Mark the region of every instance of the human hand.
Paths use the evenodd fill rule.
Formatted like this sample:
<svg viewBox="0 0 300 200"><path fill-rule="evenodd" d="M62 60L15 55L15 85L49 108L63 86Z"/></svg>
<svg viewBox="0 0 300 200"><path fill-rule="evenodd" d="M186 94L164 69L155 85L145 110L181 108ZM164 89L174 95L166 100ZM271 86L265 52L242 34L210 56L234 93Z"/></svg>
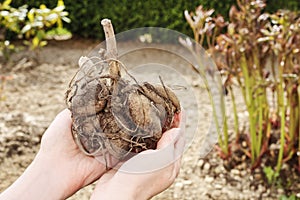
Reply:
<svg viewBox="0 0 300 200"><path fill-rule="evenodd" d="M93 193L91 199L123 199L127 200L140 199L148 199L154 196L168 188L173 183L179 172L181 160L181 156L184 148L184 136L185 116L181 115L179 128L174 128L165 132L159 141L156 150L148 150L140 153L127 161L118 169L113 169L104 174L99 180Z"/></svg>
<svg viewBox="0 0 300 200"><path fill-rule="evenodd" d="M71 114L69 110L66 109L57 116L43 136L42 138L40 151L38 157L52 164L55 168L55 172L59 178L58 178L57 182L62 185L62 188L65 196L69 196L76 192L79 189L93 182L101 176L106 170L105 164L100 163L93 157L87 156L81 152L72 137L71 128Z"/></svg>
<svg viewBox="0 0 300 200"><path fill-rule="evenodd" d="M71 130L71 114L69 110L64 110L60 113L59 113L44 134L42 138L40 150L31 164L24 173L13 185L0 195L0 199L64 199L70 196L78 190L99 178L106 170L106 166L92 157L87 156L81 152L73 140Z"/></svg>

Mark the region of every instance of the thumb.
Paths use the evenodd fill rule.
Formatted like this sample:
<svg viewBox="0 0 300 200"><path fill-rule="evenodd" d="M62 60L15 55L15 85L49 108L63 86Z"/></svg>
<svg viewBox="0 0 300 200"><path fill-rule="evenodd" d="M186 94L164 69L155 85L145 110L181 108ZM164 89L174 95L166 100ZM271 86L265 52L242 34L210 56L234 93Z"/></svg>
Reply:
<svg viewBox="0 0 300 200"><path fill-rule="evenodd" d="M169 130L164 133L163 134L161 138L158 142L157 145L157 149L161 149L167 147L167 146L173 144L173 146L178 139L179 139L180 135L180 128L174 128Z"/></svg>

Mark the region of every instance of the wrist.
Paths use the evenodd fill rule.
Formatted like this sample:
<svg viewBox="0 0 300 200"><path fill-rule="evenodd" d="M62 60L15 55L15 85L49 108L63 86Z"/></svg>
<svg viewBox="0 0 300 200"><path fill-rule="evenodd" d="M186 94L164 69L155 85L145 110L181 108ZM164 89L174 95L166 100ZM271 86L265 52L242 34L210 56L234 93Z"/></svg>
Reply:
<svg viewBox="0 0 300 200"><path fill-rule="evenodd" d="M43 160L40 160L37 155L33 161L27 168L21 176L6 190L0 195L0 199L13 199L11 200L18 199L46 199L44 200L51 199L60 199L64 198L64 194L58 187L53 176L53 173L47 163L43 163Z"/></svg>
<svg viewBox="0 0 300 200"><path fill-rule="evenodd" d="M63 169L61 165L60 167L60 162L55 162L55 158L49 158L43 155L39 152L38 153L33 162L32 163L32 167L36 175L34 176L39 176L40 180L40 186L45 194L46 195L52 198L48 198L50 199L64 199L68 197L67 189L64 183L65 183L65 179L64 174L60 173Z"/></svg>
<svg viewBox="0 0 300 200"><path fill-rule="evenodd" d="M65 199L72 195L80 189L85 186L93 182L105 173L106 169L105 165L97 162L96 160L97 166L96 168L86 164L90 162L90 160L86 160L85 155L80 154L76 154L72 156L66 156L62 153L61 155L57 156L56 154L52 155L52 154L48 152L40 151L37 155L35 160L38 164L40 169L45 169L45 171L48 171L49 181L50 183L56 190L60 194L59 199ZM95 160L92 157L88 159Z"/></svg>
<svg viewBox="0 0 300 200"><path fill-rule="evenodd" d="M42 171L45 177L44 177L49 183L45 186L50 190L49 193L55 193L55 197L51 199L66 199L77 191L84 186L85 183L82 181L78 181L76 177L76 171L75 176L73 171L76 166L71 162L65 159L60 160L60 157L50 155L41 151L39 151L33 163L35 164L37 171Z"/></svg>
<svg viewBox="0 0 300 200"><path fill-rule="evenodd" d="M119 180L112 178L112 179L105 183L100 184L102 185L97 184L96 188L93 193L91 197L91 200L100 200L98 199L105 200L116 200L120 199L125 200L146 200L151 198L146 196L148 192L144 190L146 189L140 190L142 189L138 186L134 186L134 185L129 183L125 183ZM130 179L126 180L130 182Z"/></svg>
<svg viewBox="0 0 300 200"><path fill-rule="evenodd" d="M125 200L136 200L138 199L135 192L127 188L127 185L123 185L122 187L119 187L113 184L109 183L102 185L96 189L94 191L91 197L91 200L100 200L98 199L105 200L116 200L120 199Z"/></svg>

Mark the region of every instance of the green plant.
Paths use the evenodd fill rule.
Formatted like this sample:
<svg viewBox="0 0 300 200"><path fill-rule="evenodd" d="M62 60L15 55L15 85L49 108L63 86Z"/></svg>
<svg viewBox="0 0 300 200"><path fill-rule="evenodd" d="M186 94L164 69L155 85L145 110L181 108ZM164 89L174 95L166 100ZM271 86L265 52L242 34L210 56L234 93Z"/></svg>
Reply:
<svg viewBox="0 0 300 200"><path fill-rule="evenodd" d="M295 141L299 140L299 118L299 95L298 90L300 78L298 77L300 58L299 60L300 50L299 34L300 32L300 17L298 13L281 10L270 16L270 20L267 25L266 28L261 31L265 36L259 39L263 43L267 42L272 50L271 52L272 60L272 73L276 82L278 107L277 111L280 116L281 131L280 132L280 148L277 165L277 171L280 170L283 159L287 161L296 153L297 149L295 145ZM278 69L274 68L278 65ZM288 126L284 125L288 124ZM300 157L299 160L300 165Z"/></svg>
<svg viewBox="0 0 300 200"><path fill-rule="evenodd" d="M5 63L7 61L12 53L16 51L16 49L15 45L11 44L10 41L6 40L5 41L1 41L0 44L0 58L2 57Z"/></svg>
<svg viewBox="0 0 300 200"><path fill-rule="evenodd" d="M283 200L299 200L299 198L295 197L297 196L293 194L289 196L284 195L280 196L280 198L278 199Z"/></svg>
<svg viewBox="0 0 300 200"><path fill-rule="evenodd" d="M7 31L12 31L17 33L21 32L20 31L21 22L25 20L27 11L27 7L26 5L18 8L18 9L14 8L10 6L11 0L7 0L0 4L0 39L1 37L0 44L0 59L1 57L5 63L9 58L10 54L16 50L16 49L14 45L10 43L10 41L5 38Z"/></svg>
<svg viewBox="0 0 300 200"><path fill-rule="evenodd" d="M230 23L226 34L220 35L217 42L216 49L218 51L226 57L227 62L227 66L223 69L227 71L236 79L241 90L249 116L250 148L251 161L253 166L257 165L264 150L262 145L267 142L267 138L270 125L268 120L269 110L267 99L267 87L269 83L265 76L263 69L267 57L262 57L263 54L266 47L257 43L257 39L260 38L261 34L258 30L262 29L266 23L265 20L259 19L261 12L265 5L263 1L252 1L238 0L239 11L234 5L230 11Z"/></svg>
<svg viewBox="0 0 300 200"><path fill-rule="evenodd" d="M27 5L24 5L18 8L11 7L10 5L12 0L5 0L4 2L0 4L0 23L2 27L1 30L2 34L6 34L2 32L5 32L6 30L10 30L17 33L20 32L20 27L22 22L25 20L27 12L28 12Z"/></svg>
<svg viewBox="0 0 300 200"><path fill-rule="evenodd" d="M224 85L230 93L233 105L235 138L237 142L239 137L237 110L235 102L235 95L232 90L232 86L236 83L242 94L249 116L249 136L246 140L250 147L249 151L240 149L251 158L252 168L258 167L265 153L270 152L269 145L274 144L280 144L277 153L271 153L273 159L277 159L276 170L275 174L279 173L283 162L286 162L293 158L298 159L298 169L300 172L300 159L295 153L300 150L299 132L300 120L300 85L299 87L300 80L299 76L300 68L300 18L299 13L285 10L280 10L273 14L263 12L267 3L263 0L237 0L238 7L232 6L229 13L229 20L228 27L221 16L212 17L213 10L205 11L202 6L198 7L195 13L190 14L185 10L185 16L193 31L195 39L202 45L207 45L207 52L213 57L221 72L227 77ZM224 124L223 135L219 137L219 145L223 154L230 156L230 149L226 119L225 117ZM280 128L280 135L276 134L276 129ZM266 173L270 175L272 173L266 168ZM222 114L226 116L225 108ZM271 143L271 139L277 141ZM224 27L228 28L224 32Z"/></svg>
<svg viewBox="0 0 300 200"><path fill-rule="evenodd" d="M54 32L58 36L64 34L64 39L70 38L71 34L70 32L63 28L63 21L69 23L71 19L67 18L68 12L64 11L65 8L63 0L58 0L57 5L54 9L49 9L44 4L40 5L40 8L31 8L29 11L27 5L22 5L21 7L17 8L12 7L11 4L12 0L6 0L0 4L0 21L1 27L0 29L1 37L9 41L5 38L8 31L16 33L20 38L25 38L32 41L25 42L33 49L42 46L46 45L45 39L50 39L54 38ZM8 49L12 50L13 46L4 44L4 40L1 40L1 48L3 56L7 59L8 57L7 51L4 51Z"/></svg>
<svg viewBox="0 0 300 200"><path fill-rule="evenodd" d="M69 23L70 23L70 19L67 16L68 12L64 11L65 8L63 0L58 0L57 6L53 9L48 9L44 4L40 5L39 9L35 8L30 9L27 15L28 20L26 22L21 31L21 34L24 35L26 39L32 38L30 43L26 43L33 49L44 46L48 43L44 40L51 37L54 33L59 34L63 33L70 37L72 35L65 29L63 29L63 21ZM55 29L49 29L56 25ZM51 35L48 34L51 33Z"/></svg>
<svg viewBox="0 0 300 200"><path fill-rule="evenodd" d="M265 168L264 166L263 171L267 179L268 183L269 185L270 183L270 185L274 183L279 176L279 173L273 170L272 167L268 166L266 167Z"/></svg>

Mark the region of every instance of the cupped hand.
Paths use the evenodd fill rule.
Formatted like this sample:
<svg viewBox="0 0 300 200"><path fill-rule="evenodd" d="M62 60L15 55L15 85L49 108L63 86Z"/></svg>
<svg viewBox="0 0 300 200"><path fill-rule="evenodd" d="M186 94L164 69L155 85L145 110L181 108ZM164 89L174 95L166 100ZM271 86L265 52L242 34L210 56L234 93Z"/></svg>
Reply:
<svg viewBox="0 0 300 200"><path fill-rule="evenodd" d="M93 193L91 199L122 199L126 200L133 199L148 199L165 190L173 183L179 172L181 161L181 156L183 152L185 143L184 136L185 117L181 112L180 117L180 121L179 128L174 128L166 131L158 142L156 150L148 150L140 153L125 162L117 169L113 169L104 174L99 180Z"/></svg>
<svg viewBox="0 0 300 200"><path fill-rule="evenodd" d="M91 183L100 177L106 170L105 165L97 161L95 158L87 156L80 151L78 147L75 143L72 137L71 128L72 119L71 118L71 114L69 110L66 109L57 115L55 119L43 135L41 143L41 147L36 159L46 164L48 168L52 167L55 173L55 177L57 177L56 184L60 185L61 189L65 197L67 197L71 195L81 188Z"/></svg>

